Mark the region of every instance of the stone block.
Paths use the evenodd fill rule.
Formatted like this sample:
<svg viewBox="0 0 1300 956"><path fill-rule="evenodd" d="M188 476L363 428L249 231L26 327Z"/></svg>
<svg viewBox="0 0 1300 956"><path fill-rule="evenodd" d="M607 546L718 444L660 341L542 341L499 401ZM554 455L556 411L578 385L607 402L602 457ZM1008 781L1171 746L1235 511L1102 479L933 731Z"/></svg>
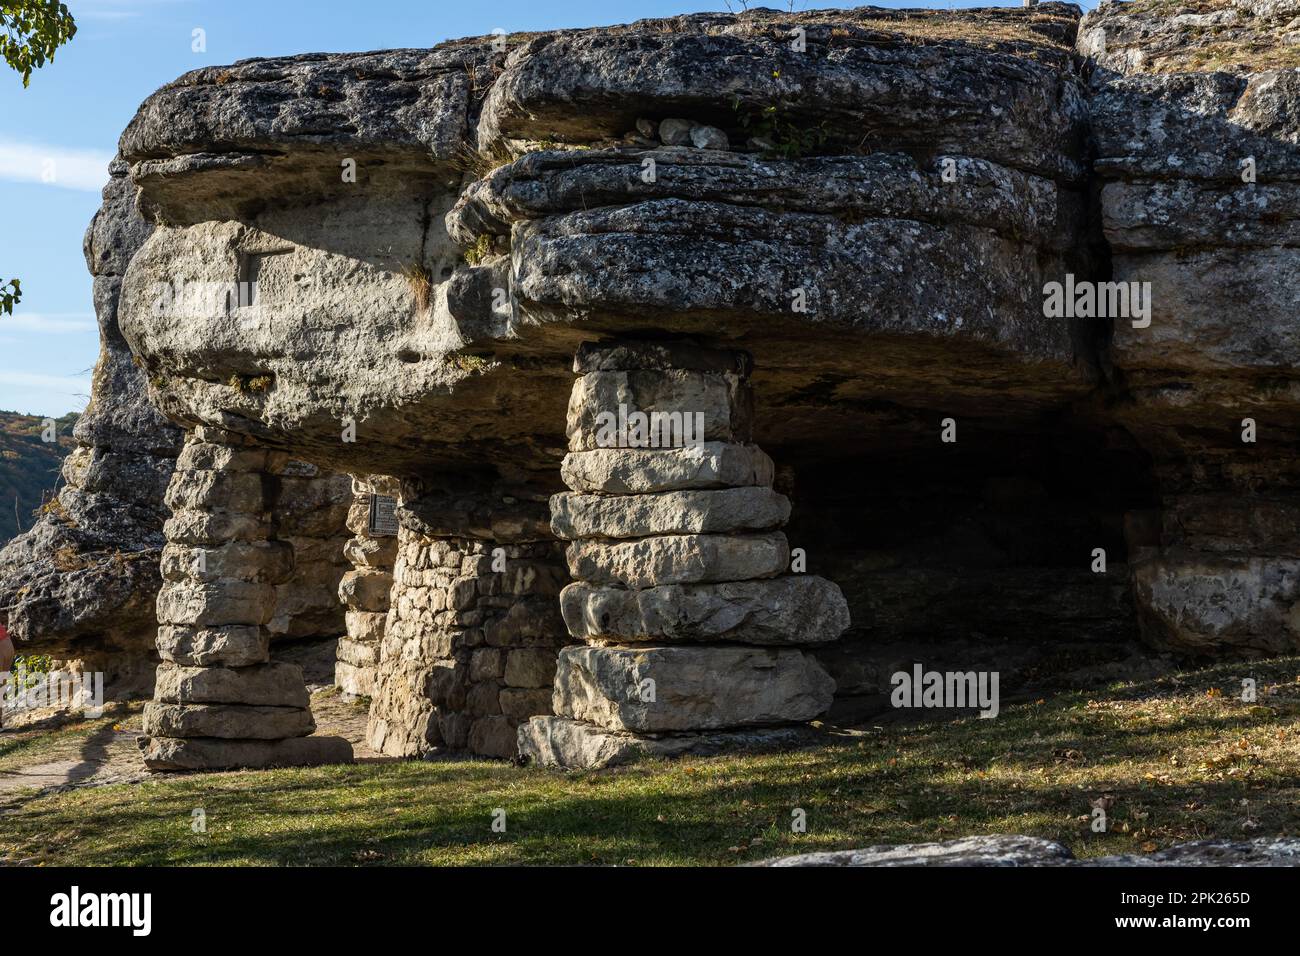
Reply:
<svg viewBox="0 0 1300 956"><path fill-rule="evenodd" d="M561 464L561 478L570 489L581 492L613 494L639 494L678 490L771 485L774 473L773 461L757 446L714 442L705 442L697 446L669 450L621 449L601 449L568 453Z"/></svg>
<svg viewBox="0 0 1300 956"><path fill-rule="evenodd" d="M813 719L831 707L835 684L816 659L800 651L736 647L649 646L636 648L571 646L560 650L553 696L555 714L592 723L606 729L651 733L739 728L801 722Z"/></svg>
<svg viewBox="0 0 1300 956"><path fill-rule="evenodd" d="M174 625L164 625L159 628L157 640L158 651L163 660L182 665L206 667L216 665L240 667L267 662L269 658L269 633L261 627L252 625L202 628Z"/></svg>
<svg viewBox="0 0 1300 956"><path fill-rule="evenodd" d="M563 589L560 605L570 634L577 639L620 642L703 642L722 641L762 645L781 644L815 644L836 640L851 624L847 604L837 584L813 575L788 575L767 580L693 585L666 585L634 590L576 582Z"/></svg>
<svg viewBox="0 0 1300 956"><path fill-rule="evenodd" d="M158 593L156 605L157 616L160 624L175 624L202 627L234 625L263 625L269 622L274 613L276 592L272 584L226 580L212 583L165 582Z"/></svg>
<svg viewBox="0 0 1300 956"><path fill-rule="evenodd" d="M784 534L777 532L751 535L672 535L621 541L582 540L573 542L567 549L568 568L575 579L602 584L616 584L631 588L646 588L663 584L687 584L771 578L789 569L789 547Z"/></svg>
<svg viewBox="0 0 1300 956"><path fill-rule="evenodd" d="M147 768L152 771L185 770L261 769L272 767L291 767L351 763L353 758L351 743L341 737L300 737L277 740L228 740L216 738L175 738L142 736L137 738Z"/></svg>
<svg viewBox="0 0 1300 956"><path fill-rule="evenodd" d="M622 539L674 534L724 533L773 530L785 524L790 514L790 501L768 487L752 486L711 490L693 490L634 495L598 495L563 493L551 497L551 528L558 538L569 540L583 538L615 538Z"/></svg>
<svg viewBox="0 0 1300 956"><path fill-rule="evenodd" d="M300 667L295 664L277 662L237 668L219 667L189 667L165 662L157 668L155 700L172 703L216 703L290 707L308 707L309 699Z"/></svg>
<svg viewBox="0 0 1300 956"><path fill-rule="evenodd" d="M205 737L235 739L277 739L309 736L316 728L310 709L306 708L220 704L181 704L152 701L144 706L143 729L145 734L156 737Z"/></svg>

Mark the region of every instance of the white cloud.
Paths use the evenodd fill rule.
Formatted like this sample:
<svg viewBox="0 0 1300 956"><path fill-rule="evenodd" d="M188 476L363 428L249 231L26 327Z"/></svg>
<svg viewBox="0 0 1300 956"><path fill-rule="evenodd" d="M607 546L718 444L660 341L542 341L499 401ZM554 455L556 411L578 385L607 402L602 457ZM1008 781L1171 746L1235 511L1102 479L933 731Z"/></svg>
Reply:
<svg viewBox="0 0 1300 956"><path fill-rule="evenodd" d="M0 138L0 179L21 182L30 182L77 190L98 192L108 181L107 167L112 158L112 153L90 149L71 149L63 147L19 142Z"/></svg>
<svg viewBox="0 0 1300 956"><path fill-rule="evenodd" d="M35 389L63 394L87 394L91 383L90 372L73 376L62 376L23 372L0 370L0 385L9 385Z"/></svg>

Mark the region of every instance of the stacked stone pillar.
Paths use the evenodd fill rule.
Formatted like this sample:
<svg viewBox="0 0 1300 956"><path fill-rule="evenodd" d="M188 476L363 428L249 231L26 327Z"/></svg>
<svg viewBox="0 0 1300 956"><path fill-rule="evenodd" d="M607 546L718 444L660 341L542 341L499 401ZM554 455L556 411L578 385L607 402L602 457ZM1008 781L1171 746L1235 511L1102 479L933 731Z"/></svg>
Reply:
<svg viewBox="0 0 1300 956"><path fill-rule="evenodd" d="M815 576L789 573L789 544L780 529L789 517L790 501L772 488L773 462L751 440L750 358L742 352L707 350L684 343L625 343L581 348L568 415L569 450L561 474L570 491L551 498L552 531L569 544L566 556L574 581L560 595L569 634L585 643L560 650L553 692L554 715L535 717L519 729L520 752L545 765L604 767L640 754L671 755L793 745L808 734L804 724L830 708L835 684L805 647L836 639L849 625L847 606L837 585Z"/></svg>
<svg viewBox="0 0 1300 956"><path fill-rule="evenodd" d="M309 737L315 728L301 669L295 664L269 662L269 625L276 608L276 585L291 577L294 551L287 543L276 541L273 515L278 495L278 471L288 462L285 456L256 447L237 435L202 427L188 438L164 499L174 512L163 528L167 543L161 558L162 587L157 598L159 664L154 699L144 710L144 735L139 740L147 768L157 770L282 766L351 761L351 745L341 738Z"/></svg>
<svg viewBox="0 0 1300 956"><path fill-rule="evenodd" d="M397 482L389 477L373 476L363 480L354 480L354 498L347 520L347 528L353 535L344 545L344 555L354 566L340 581L338 595L345 607L346 634L338 642L335 682L345 696L373 698L377 671L389 608L398 543L397 536L372 533L369 524L371 494L398 495Z"/></svg>

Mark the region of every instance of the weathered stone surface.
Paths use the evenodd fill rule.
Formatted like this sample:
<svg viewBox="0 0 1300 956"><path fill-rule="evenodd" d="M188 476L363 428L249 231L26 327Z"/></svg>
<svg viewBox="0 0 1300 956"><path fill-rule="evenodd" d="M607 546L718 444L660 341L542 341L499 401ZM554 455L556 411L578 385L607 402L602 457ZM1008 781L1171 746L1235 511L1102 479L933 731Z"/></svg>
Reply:
<svg viewBox="0 0 1300 956"><path fill-rule="evenodd" d="M236 512L220 511L183 510L173 514L164 524L163 533L169 543L219 546L232 541L260 541L269 538L269 527L260 515Z"/></svg>
<svg viewBox="0 0 1300 956"><path fill-rule="evenodd" d="M552 705L551 700L552 694L551 690L549 686L536 688L506 687L501 689L499 695L499 705L503 715L511 720L512 727L522 721L526 721L536 715L550 715Z"/></svg>
<svg viewBox="0 0 1300 956"><path fill-rule="evenodd" d="M1233 0L1171 10L1158 4L1106 3L1089 12L1079 29L1077 49L1107 72L1161 74L1200 71L1228 76L1245 69L1260 70L1273 64L1286 63L1292 56L1297 37L1296 5L1288 0Z"/></svg>
<svg viewBox="0 0 1300 956"><path fill-rule="evenodd" d="M156 737L204 737L230 739L276 739L309 736L316 728L310 709L304 708L242 705L238 704L179 704L154 701L145 705L143 728L144 734Z"/></svg>
<svg viewBox="0 0 1300 956"><path fill-rule="evenodd" d="M948 841L930 843L870 846L865 849L804 854L765 861L756 865L781 867L820 866L1050 866L1070 864L1076 862L1069 849L1057 842L1035 837L1016 835L970 836Z"/></svg>
<svg viewBox="0 0 1300 956"><path fill-rule="evenodd" d="M1112 866L1135 867L1164 866L1254 867L1259 866L1300 866L1300 839L1292 837L1261 837L1246 841L1208 840L1180 844L1147 854L1126 854L1092 858L1076 862L1078 866Z"/></svg>
<svg viewBox="0 0 1300 956"><path fill-rule="evenodd" d="M666 492L654 494L613 496L561 493L551 498L551 526L556 536L565 539L588 538L634 538L658 535L716 533L772 530L785 524L790 514L790 501L767 486Z"/></svg>
<svg viewBox="0 0 1300 956"><path fill-rule="evenodd" d="M392 576L389 572L367 568L358 568L344 574L339 584L338 592L340 600L351 609L369 612L382 612L388 609Z"/></svg>
<svg viewBox="0 0 1300 956"><path fill-rule="evenodd" d="M506 654L503 676L505 682L509 687L528 688L550 688L554 676L556 665L556 652L549 648L517 648L509 650Z"/></svg>
<svg viewBox="0 0 1300 956"><path fill-rule="evenodd" d="M357 536L348 540L344 547L344 556L356 565L382 569L391 567L395 559L396 551L396 537L380 538Z"/></svg>
<svg viewBox="0 0 1300 956"><path fill-rule="evenodd" d="M619 584L631 588L645 588L660 584L688 584L745 580L773 577L789 568L789 545L783 533L776 532L750 535L670 535L637 539L625 542L580 540L568 545L567 556L570 572L577 579L596 583Z"/></svg>
<svg viewBox="0 0 1300 956"><path fill-rule="evenodd" d="M726 132L716 127L700 125L690 129L690 143L698 149L717 150L725 151L731 147Z"/></svg>
<svg viewBox="0 0 1300 956"><path fill-rule="evenodd" d="M164 499L165 504L175 511L185 508L208 509L225 509L236 512L258 513L269 507L271 490L265 474L251 472L191 471L178 471L170 484Z"/></svg>
<svg viewBox="0 0 1300 956"><path fill-rule="evenodd" d="M470 89L484 80L491 53L486 42L433 49L255 59L230 66L198 69L157 91L143 105L122 136L120 148L133 166L133 178L148 185L145 211L170 221L194 221L206 213L244 214L291 185L307 195L327 191L329 180L339 181L337 156L357 152L358 168L367 176L367 165L383 160L388 172L427 176L453 158L465 139ZM239 90L239 110L230 110L231 88ZM222 195L225 205L214 203L214 195Z"/></svg>
<svg viewBox="0 0 1300 956"><path fill-rule="evenodd" d="M349 637L356 641L363 642L377 642L383 638L387 612L372 612L349 610L346 614L346 630Z"/></svg>
<svg viewBox="0 0 1300 956"><path fill-rule="evenodd" d="M560 651L553 700L555 714L596 724L602 728L646 733L750 727L812 720L830 706L835 684L813 658L798 651L739 648L649 646L637 648L609 647L568 647ZM653 681L653 700L642 699L648 695L647 679Z"/></svg>
<svg viewBox="0 0 1300 956"><path fill-rule="evenodd" d="M221 546L209 547L169 544L163 549L160 566L163 579L169 582L214 582L222 580L234 580L246 582L281 582L295 571L293 548L285 542L234 542Z"/></svg>
<svg viewBox="0 0 1300 956"><path fill-rule="evenodd" d="M1300 648L1300 623L1295 610L1300 597L1300 558L1237 557L1175 550L1133 566L1135 596L1147 638L1158 646L1189 653L1202 653L1229 648L1246 655L1292 653Z"/></svg>
<svg viewBox="0 0 1300 956"><path fill-rule="evenodd" d="M161 223L132 262L122 292L123 330L151 379L152 399L174 420L232 428L326 467L407 478L493 466L537 485L563 451L552 432L570 387L564 368L577 341L623 334L688 335L754 352L769 370L767 403L788 411L775 426L805 437L809 418L832 406L854 426L872 422L878 402L963 413L970 402L1022 421L1081 396L1089 386L1096 337L1042 317L1038 291L1078 250L1085 106L1070 47L1078 12L1056 4L1020 10L701 15L607 29L531 35L497 55L486 41L460 41L433 50L271 59L195 71L152 96L122 140L145 210ZM770 155L685 147L615 151L636 120L668 117L719 130L734 145L769 119ZM157 287L179 276L220 287L255 273L265 291L256 324L198 306L156 316ZM340 181L343 157L357 159L358 183ZM793 26L806 29L808 52L789 49ZM660 166L656 183L640 179L644 159ZM463 253L484 238L488 249L470 265ZM318 317L349 314L345 334ZM357 421L356 441L338 440L345 420ZM538 151L541 141L594 148ZM511 158L518 170L484 173ZM299 135L314 122L326 133Z"/></svg>
<svg viewBox="0 0 1300 956"><path fill-rule="evenodd" d="M753 865L783 867L822 866L1075 866L1079 867L1226 866L1300 866L1300 839L1263 837L1250 841L1199 841L1177 845L1147 854L1126 854L1078 860L1064 845L1040 838L1018 835L991 835L967 837L935 843L880 845L854 850L803 854L769 860Z"/></svg>
<svg viewBox="0 0 1300 956"><path fill-rule="evenodd" d="M486 756L501 758L511 758L516 755L517 745L515 725L510 719L502 715L491 715L474 720L470 727L468 739L468 746L473 752Z"/></svg>
<svg viewBox="0 0 1300 956"><path fill-rule="evenodd" d="M157 600L158 622L164 624L178 624L199 627L266 624L272 617L275 604L275 589L271 584L224 580L219 582L199 584L188 582L166 582L158 593Z"/></svg>
<svg viewBox="0 0 1300 956"><path fill-rule="evenodd" d="M268 662L269 656L269 633L257 626L236 626L197 628L179 625L164 625L158 628L157 649L163 660L182 665L203 667L219 665L229 667L240 667Z"/></svg>
<svg viewBox="0 0 1300 956"><path fill-rule="evenodd" d="M206 471L226 473L255 473L275 471L289 456L263 448L238 447L220 443L193 440L186 442L176 460L176 469L182 471Z"/></svg>
<svg viewBox="0 0 1300 956"><path fill-rule="evenodd" d="M812 156L795 159L676 150L630 150L539 151L496 169L465 192L447 219L448 231L465 243L484 233L507 235L511 221L539 219L597 205L625 205L647 200L669 198L693 202L721 202L814 214L953 222L986 228L1009 238L1030 240L1055 249L1066 246L1082 212L1077 195L1059 189L1052 181L960 153L936 156L924 164L907 153L875 152L868 156ZM632 368L699 368L698 358L683 364L635 364ZM640 175L645 159L655 160L656 181L647 183ZM945 168L962 189L950 189L944 179ZM595 366L575 369L580 372L595 371Z"/></svg>
<svg viewBox="0 0 1300 956"><path fill-rule="evenodd" d="M374 696L376 680L376 669L374 665L355 665L340 659L335 662L334 679L335 685L345 696L370 698Z"/></svg>
<svg viewBox="0 0 1300 956"><path fill-rule="evenodd" d="M155 701L169 703L208 703L305 708L309 706L309 698L299 665L277 662L234 668L216 666L204 667L188 667L165 662L158 666Z"/></svg>
<svg viewBox="0 0 1300 956"><path fill-rule="evenodd" d="M623 447L668 448L704 441L744 443L750 441L752 429L752 398L746 383L738 377L686 370L647 371L597 371L579 377L570 396L566 433L571 451ZM622 422L639 413L646 417L646 423L623 426Z"/></svg>
<svg viewBox="0 0 1300 956"><path fill-rule="evenodd" d="M753 644L817 644L836 640L849 626L849 612L842 593L835 584L817 576L793 575L769 580L698 585L662 585L639 590L595 586L580 581L566 586L561 596L562 611L571 636L587 640L666 642L701 642L722 641Z"/></svg>
<svg viewBox="0 0 1300 956"><path fill-rule="evenodd" d="M1073 13L1066 5L1046 4L1037 7L1055 30L1036 37L1009 11L961 22L975 38L984 30L1024 29L1023 57L1001 52L996 41L983 48L936 41L923 27L913 32L899 11L822 11L797 18L768 9L736 15L701 15L615 31L580 31L538 39L513 51L487 98L479 124L479 144L511 138L583 142L624 133L637 115L667 115L736 128L736 113L759 113L775 101L784 104L812 129L824 122L829 139L856 146L863 130L885 130L896 143L940 151L953 148L1066 177L1080 174L1075 152L1085 112L1080 87L1065 65L1065 49L1045 41L1047 36L1068 37ZM808 52L792 51L788 32L796 22L807 29ZM680 123L666 131L661 123L660 135L679 140Z"/></svg>
<svg viewBox="0 0 1300 956"><path fill-rule="evenodd" d="M158 553L164 542L161 530L166 511L161 502L182 436L147 400L146 374L136 365L119 329L118 305L123 273L152 228L137 214L127 165L116 158L108 167L101 205L90 222L83 245L87 267L94 277L92 297L100 335L100 352L91 383L91 398L73 431L79 448L65 460L62 486L53 507L38 516L28 530L0 548L0 600L9 632L26 652L86 663L86 669L105 673L111 694L121 683L123 693L139 690L132 685L147 670L155 627L153 600L159 586Z"/></svg>
<svg viewBox="0 0 1300 956"><path fill-rule="evenodd" d="M174 738L142 736L138 738L146 767L154 771L177 770L219 770L223 769L309 766L352 762L352 745L342 737L297 737L278 740L225 740L217 738Z"/></svg>
<svg viewBox="0 0 1300 956"><path fill-rule="evenodd" d="M808 728L800 727L762 728L724 732L672 734L651 737L607 730L588 723L555 716L537 716L518 726L518 750L520 755L539 765L575 769L600 769L624 764L645 758L701 757L733 752L761 752L767 750L785 750L812 745L823 736Z"/></svg>
<svg viewBox="0 0 1300 956"><path fill-rule="evenodd" d="M684 370L747 378L753 370L752 356L741 350L712 348L690 339L638 340L621 338L610 341L583 342L574 353L572 371L578 376L598 372L627 372L645 370L669 371ZM541 154L531 154L518 164L512 164L511 169L524 169L534 159L539 159ZM493 171L488 180L496 179L498 171Z"/></svg>
<svg viewBox="0 0 1300 956"><path fill-rule="evenodd" d="M378 663L379 655L379 647L378 642L372 643L359 642L348 637L341 637L337 646L337 656L339 660L350 664L356 667L372 667Z"/></svg>
<svg viewBox="0 0 1300 956"><path fill-rule="evenodd" d="M640 494L674 490L705 489L740 486L771 486L774 468L770 458L758 446L707 442L695 447L668 450L604 449L566 454L561 467L561 475L566 485L575 491L617 494Z"/></svg>

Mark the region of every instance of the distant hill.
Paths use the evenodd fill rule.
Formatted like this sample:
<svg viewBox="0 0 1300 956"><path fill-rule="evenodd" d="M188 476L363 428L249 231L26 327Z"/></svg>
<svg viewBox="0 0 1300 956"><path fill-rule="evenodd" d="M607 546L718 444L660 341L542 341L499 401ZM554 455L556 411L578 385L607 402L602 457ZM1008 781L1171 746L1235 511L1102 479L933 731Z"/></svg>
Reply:
<svg viewBox="0 0 1300 956"><path fill-rule="evenodd" d="M80 415L71 413L55 419L57 439L53 444L42 441L45 418L0 410L0 544L5 543L21 531L29 529L35 521L33 514L42 504L42 492L54 492L60 481L59 472L63 458L75 447L71 429Z"/></svg>

